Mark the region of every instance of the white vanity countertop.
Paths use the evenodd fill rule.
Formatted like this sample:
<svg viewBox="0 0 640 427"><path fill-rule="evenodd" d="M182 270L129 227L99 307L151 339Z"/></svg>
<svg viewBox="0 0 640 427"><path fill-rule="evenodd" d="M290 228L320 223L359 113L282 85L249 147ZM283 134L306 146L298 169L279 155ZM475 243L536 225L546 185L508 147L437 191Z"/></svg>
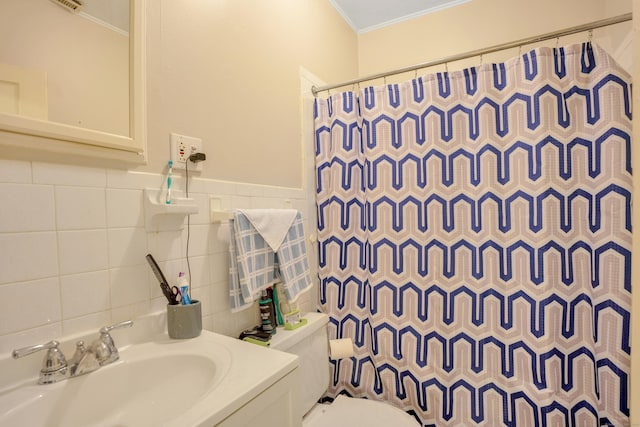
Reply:
<svg viewBox="0 0 640 427"><path fill-rule="evenodd" d="M200 337L190 340L196 344L201 341L214 346L219 346L220 351L228 351L231 358L231 365L228 372L223 376L218 384L185 414L167 422L166 427L180 427L189 426L208 427L216 425L232 414L276 382L298 367L298 356L270 349L264 347L214 333L203 331Z"/></svg>
<svg viewBox="0 0 640 427"><path fill-rule="evenodd" d="M165 322L163 316L152 316L146 319L138 319L132 328L113 333L120 352L120 360L88 374L49 385L36 385L43 354L35 354L15 361L8 355L0 356L0 425L48 426L51 422L66 426L99 427L211 427L218 424L298 367L297 356L204 330L198 338L179 340L170 339L164 330ZM71 354L77 336L63 340L61 347L65 354ZM97 335L93 332L83 338L88 342Z"/></svg>

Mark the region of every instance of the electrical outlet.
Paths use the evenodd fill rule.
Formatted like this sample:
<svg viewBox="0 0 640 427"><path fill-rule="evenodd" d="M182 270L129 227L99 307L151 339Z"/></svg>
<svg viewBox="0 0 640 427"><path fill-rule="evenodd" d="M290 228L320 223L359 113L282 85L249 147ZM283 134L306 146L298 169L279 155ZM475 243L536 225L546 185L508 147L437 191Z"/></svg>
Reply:
<svg viewBox="0 0 640 427"><path fill-rule="evenodd" d="M173 133L171 133L170 142L170 158L173 162L173 169L186 169L187 162L189 162L188 167L189 171L202 171L202 162L193 163L188 160L191 155L202 151L202 139Z"/></svg>

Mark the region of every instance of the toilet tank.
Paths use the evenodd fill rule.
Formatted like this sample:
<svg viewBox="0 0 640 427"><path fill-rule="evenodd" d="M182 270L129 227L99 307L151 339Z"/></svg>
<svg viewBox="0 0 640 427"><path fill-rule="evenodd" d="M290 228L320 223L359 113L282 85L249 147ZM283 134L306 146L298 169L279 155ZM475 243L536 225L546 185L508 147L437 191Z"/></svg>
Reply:
<svg viewBox="0 0 640 427"><path fill-rule="evenodd" d="M286 330L282 328L278 328L276 333L271 340L270 348L297 355L299 359L299 366L301 383L300 387L302 399L302 413L306 414L327 390L329 383L329 351L327 331L328 317L325 313L309 313L301 317L307 319L307 324L294 330Z"/></svg>

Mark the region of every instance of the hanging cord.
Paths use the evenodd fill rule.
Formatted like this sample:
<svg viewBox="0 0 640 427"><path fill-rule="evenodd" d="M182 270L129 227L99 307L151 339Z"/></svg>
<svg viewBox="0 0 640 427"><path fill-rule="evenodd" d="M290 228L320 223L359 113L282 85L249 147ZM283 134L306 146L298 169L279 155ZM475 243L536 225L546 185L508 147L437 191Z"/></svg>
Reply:
<svg viewBox="0 0 640 427"><path fill-rule="evenodd" d="M189 197L189 173L188 166L189 162L194 162L195 165L198 162L206 160L206 153L198 152L190 155L185 164L185 193L187 200ZM190 215L187 215L187 237L186 248L185 253L188 271L189 285L189 292L191 292L192 284L192 279L189 255L190 231Z"/></svg>
<svg viewBox="0 0 640 427"><path fill-rule="evenodd" d="M188 272L188 278L189 294L192 298L192 281L190 264L189 255L190 229L190 215L187 215L187 232L186 249L185 253ZM189 196L189 188L188 190L189 182L189 177L188 168L189 160L187 160L185 164L185 195L188 200Z"/></svg>

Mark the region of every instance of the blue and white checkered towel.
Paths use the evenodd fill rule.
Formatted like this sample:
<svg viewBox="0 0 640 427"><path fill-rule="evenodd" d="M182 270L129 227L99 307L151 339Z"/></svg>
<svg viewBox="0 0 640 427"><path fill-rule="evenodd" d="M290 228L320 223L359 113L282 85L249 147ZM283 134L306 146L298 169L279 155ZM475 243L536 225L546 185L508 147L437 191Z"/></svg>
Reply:
<svg viewBox="0 0 640 427"><path fill-rule="evenodd" d="M298 211L270 210L253 211L249 210L235 210L234 219L230 232L229 256L230 272L230 304L232 312L240 311L250 306L260 296L261 291L281 281L286 298L290 302L294 302L300 294L311 286L311 282L306 251L302 217ZM275 238L268 225L274 222L278 223L276 234L282 235ZM267 235L269 242L276 247L272 248L263 235ZM281 220L291 225L282 227ZM267 216L280 216L276 220ZM254 222L260 230L256 229Z"/></svg>

